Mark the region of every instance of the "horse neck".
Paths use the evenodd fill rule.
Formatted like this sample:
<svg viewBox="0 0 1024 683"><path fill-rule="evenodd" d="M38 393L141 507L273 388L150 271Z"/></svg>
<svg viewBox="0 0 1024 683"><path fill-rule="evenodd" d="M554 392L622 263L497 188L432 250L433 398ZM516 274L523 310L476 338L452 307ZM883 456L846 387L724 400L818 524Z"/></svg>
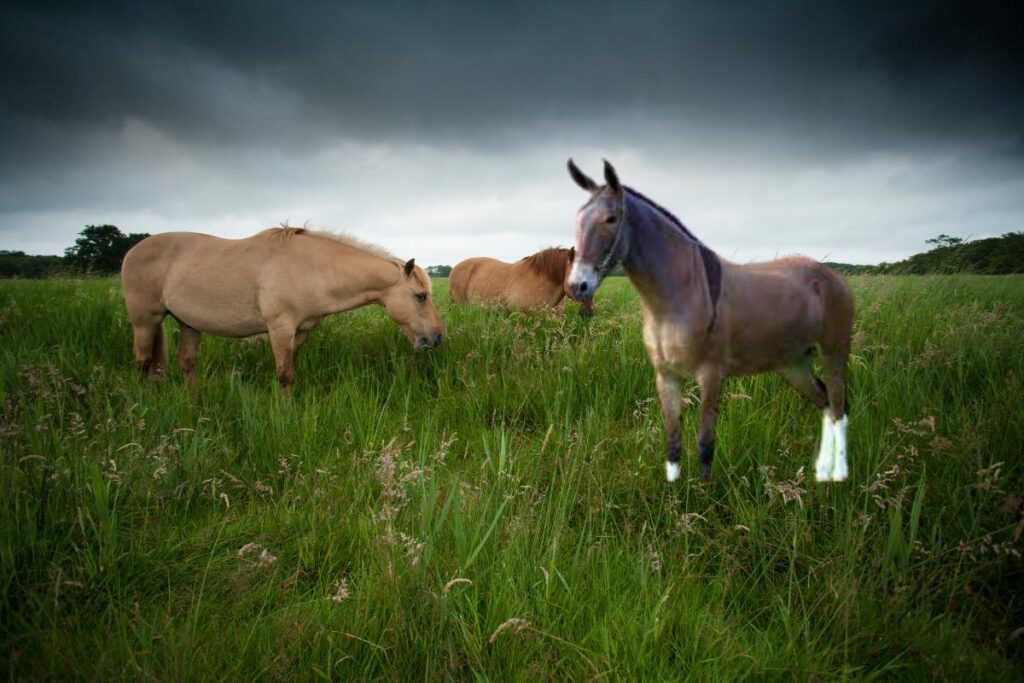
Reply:
<svg viewBox="0 0 1024 683"><path fill-rule="evenodd" d="M557 251L553 253L541 252L512 265L549 283L554 287L561 287L564 282L569 270L572 265L569 261L568 251ZM536 257L544 253L544 260L539 263L529 263L527 259ZM561 262L553 263L556 259L561 259Z"/></svg>
<svg viewBox="0 0 1024 683"><path fill-rule="evenodd" d="M568 258L567 251L565 254L559 253L556 255L560 258L564 258L564 264L559 264L557 268L539 268L525 261L519 262L511 265L514 269L518 269L520 273L527 274L535 281L539 279L554 288L563 288L565 280L572 265Z"/></svg>
<svg viewBox="0 0 1024 683"><path fill-rule="evenodd" d="M325 292L331 312L340 312L380 302L384 292L394 286L400 280L399 271L394 262L348 244L332 242L328 245L316 245L320 255L328 259L328 277L324 279Z"/></svg>
<svg viewBox="0 0 1024 683"><path fill-rule="evenodd" d="M622 262L627 275L637 290L646 309L655 315L684 315L688 318L703 318L709 315L704 277L700 261L699 244L683 233L681 229L659 211L633 195L627 194L627 209L629 236L628 252Z"/></svg>

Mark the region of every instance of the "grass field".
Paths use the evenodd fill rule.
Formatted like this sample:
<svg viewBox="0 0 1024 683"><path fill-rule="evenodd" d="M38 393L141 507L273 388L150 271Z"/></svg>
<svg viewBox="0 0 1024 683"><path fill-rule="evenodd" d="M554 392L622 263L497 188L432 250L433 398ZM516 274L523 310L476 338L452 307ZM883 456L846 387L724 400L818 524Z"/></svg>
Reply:
<svg viewBox="0 0 1024 683"><path fill-rule="evenodd" d="M140 382L131 363L131 337L117 280L0 281L0 662L10 678L150 679L531 680L944 679L1021 680L1024 658L1022 499L1024 495L1024 278L951 276L852 278L859 306L850 381L850 481L819 486L809 477L821 415L774 375L730 381L725 388L712 484L697 485L695 393L684 410L684 478L672 486L663 481L663 427L640 334L639 304L626 279L609 280L598 295L598 317L585 324L571 310L564 320L448 306L444 280L435 289L450 340L438 351L417 355L379 308L329 318L300 352L293 394L280 398L268 343L204 337L194 397L174 365L164 384Z"/></svg>

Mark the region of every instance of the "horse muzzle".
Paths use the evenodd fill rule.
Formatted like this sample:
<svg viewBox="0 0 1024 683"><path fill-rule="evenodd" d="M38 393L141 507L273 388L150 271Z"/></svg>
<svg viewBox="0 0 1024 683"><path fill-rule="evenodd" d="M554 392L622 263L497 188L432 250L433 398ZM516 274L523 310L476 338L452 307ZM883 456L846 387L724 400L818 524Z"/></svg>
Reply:
<svg viewBox="0 0 1024 683"><path fill-rule="evenodd" d="M442 344L444 338L442 332L437 332L433 337L427 336L420 336L415 343L416 350L423 351L436 348Z"/></svg>
<svg viewBox="0 0 1024 683"><path fill-rule="evenodd" d="M580 302L588 302L592 300L601 281L601 277L593 266L584 264L577 260L573 265L566 283L569 294L574 299Z"/></svg>

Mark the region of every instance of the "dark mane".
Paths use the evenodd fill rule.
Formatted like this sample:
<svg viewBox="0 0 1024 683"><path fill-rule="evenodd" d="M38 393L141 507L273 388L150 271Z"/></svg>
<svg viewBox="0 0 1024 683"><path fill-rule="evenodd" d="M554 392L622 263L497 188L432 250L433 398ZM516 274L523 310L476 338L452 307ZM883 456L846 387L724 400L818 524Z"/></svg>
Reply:
<svg viewBox="0 0 1024 683"><path fill-rule="evenodd" d="M560 283L564 280L567 269L574 257L574 249L557 247L545 249L530 256L525 257L519 261L527 265L536 272L556 282Z"/></svg>
<svg viewBox="0 0 1024 683"><path fill-rule="evenodd" d="M707 280L712 307L712 319L708 328L709 334L717 321L717 302L720 296L722 280L722 270L720 258L691 232L682 223L675 215L649 198L629 187L623 187L627 192L646 203L663 214L666 218L683 232L688 237L696 243L703 263Z"/></svg>
<svg viewBox="0 0 1024 683"><path fill-rule="evenodd" d="M695 241L700 242L700 240L691 232L684 225L677 217L668 210L649 198L632 188L623 186L625 190L653 207L663 214L688 237Z"/></svg>

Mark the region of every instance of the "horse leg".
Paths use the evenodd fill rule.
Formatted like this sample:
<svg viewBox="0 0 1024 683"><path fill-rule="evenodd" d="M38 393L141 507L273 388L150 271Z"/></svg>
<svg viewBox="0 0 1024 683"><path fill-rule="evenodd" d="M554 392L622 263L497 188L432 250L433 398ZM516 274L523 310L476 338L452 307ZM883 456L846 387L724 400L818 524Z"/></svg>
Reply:
<svg viewBox="0 0 1024 683"><path fill-rule="evenodd" d="M659 371L656 376L656 385L661 404L666 429L667 447L666 474L667 481L673 482L680 477L680 468L679 464L681 447L680 442L681 421L680 416L680 388L678 378Z"/></svg>
<svg viewBox="0 0 1024 683"><path fill-rule="evenodd" d="M716 368L704 368L695 375L700 391L700 422L698 438L698 450L701 467L701 481L706 482L710 481L715 442L715 433L718 405L723 377L720 371Z"/></svg>
<svg viewBox="0 0 1024 683"><path fill-rule="evenodd" d="M564 317L565 299L563 296L557 303L552 306L554 315L560 322Z"/></svg>
<svg viewBox="0 0 1024 683"><path fill-rule="evenodd" d="M845 370L848 353L844 351L823 353L823 361L825 369L829 403L828 408L825 412L825 421L831 419L833 430L833 464L829 481L844 481L848 475L847 452L847 433L848 421L845 396Z"/></svg>
<svg viewBox="0 0 1024 683"><path fill-rule="evenodd" d="M800 361L779 370L780 375L806 399L820 410L825 410L829 404L827 387L814 373L812 365L812 357L813 351L808 351Z"/></svg>
<svg viewBox="0 0 1024 683"><path fill-rule="evenodd" d="M178 320L180 329L177 350L177 356L180 367L185 376L190 388L194 390L195 384L194 370L197 354L201 339L201 332Z"/></svg>
<svg viewBox="0 0 1024 683"><path fill-rule="evenodd" d="M268 326L269 339L275 359L275 363L280 387L283 394L287 393L294 379L294 361L296 346L297 331L295 325L288 322L278 322ZM303 342L306 335L302 335Z"/></svg>
<svg viewBox="0 0 1024 683"><path fill-rule="evenodd" d="M136 365L143 377L147 377L154 373L158 377L162 375L165 363L165 349L162 322L166 312L145 315L133 316L131 321L133 329L133 348Z"/></svg>
<svg viewBox="0 0 1024 683"><path fill-rule="evenodd" d="M835 467L835 423L829 413L830 403L830 393L823 382L814 374L809 351L800 361L779 371L781 376L799 392L806 399L823 411L822 434L819 450L815 463L816 480L821 481L830 481Z"/></svg>

